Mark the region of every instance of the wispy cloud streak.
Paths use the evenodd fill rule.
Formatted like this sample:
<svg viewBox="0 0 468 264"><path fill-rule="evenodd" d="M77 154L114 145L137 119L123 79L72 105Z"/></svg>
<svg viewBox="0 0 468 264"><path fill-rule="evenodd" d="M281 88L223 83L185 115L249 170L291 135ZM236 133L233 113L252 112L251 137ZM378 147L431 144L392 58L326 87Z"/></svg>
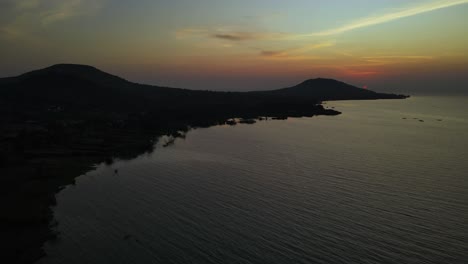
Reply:
<svg viewBox="0 0 468 264"><path fill-rule="evenodd" d="M228 29L219 29L215 30L205 29L183 29L176 32L177 38L183 38L196 36L200 37L225 40L235 42L259 40L282 40L286 41L304 38L318 37L335 35L358 29L376 25L386 23L400 19L426 13L437 10L451 7L468 3L468 0L439 0L417 6L414 6L406 9L377 16L373 16L356 21L343 26L323 31L303 34L282 33L262 32L236 31L232 31Z"/></svg>
<svg viewBox="0 0 468 264"><path fill-rule="evenodd" d="M336 28L320 32L314 33L297 35L296 37L304 37L327 36L334 35L343 33L357 29L371 26L389 22L403 18L409 17L441 9L455 6L468 3L468 0L445 0L443 1L438 1L414 7L408 9L390 13L379 16L375 16L371 17L358 21Z"/></svg>
<svg viewBox="0 0 468 264"><path fill-rule="evenodd" d="M176 37L180 39L192 37L200 37L235 42L247 41L258 40L279 40L287 38L290 35L283 33L260 32L248 31L234 31L223 29L216 29L216 30L197 28L187 28L176 31Z"/></svg>
<svg viewBox="0 0 468 264"><path fill-rule="evenodd" d="M0 16L8 16L8 19L4 19L3 23L11 27L22 23L30 25L40 25L44 26L74 17L90 15L102 8L106 0L14 0L3 0L7 2L1 3L5 10L0 10Z"/></svg>
<svg viewBox="0 0 468 264"><path fill-rule="evenodd" d="M260 55L265 58L272 59L295 59L295 60L315 58L315 56L306 55L311 51L334 46L336 42L332 41L327 41L329 42L324 42L305 46L301 47L282 50L261 50Z"/></svg>
<svg viewBox="0 0 468 264"><path fill-rule="evenodd" d="M89 16L94 14L100 10L107 0L13 0L5 0L0 5L4 9L0 9L0 38L29 40L41 38L37 32L53 24L69 19L84 16Z"/></svg>
<svg viewBox="0 0 468 264"><path fill-rule="evenodd" d="M103 1L101 0L97 0L92 1L86 0L68 0L66 1L62 1L41 14L42 24L46 25L50 24L73 17L92 14L98 10L102 7Z"/></svg>
<svg viewBox="0 0 468 264"><path fill-rule="evenodd" d="M261 35L253 34L255 33L241 32L237 32L235 33L220 33L211 35L211 37L225 40L232 41L239 41L252 40L261 38Z"/></svg>

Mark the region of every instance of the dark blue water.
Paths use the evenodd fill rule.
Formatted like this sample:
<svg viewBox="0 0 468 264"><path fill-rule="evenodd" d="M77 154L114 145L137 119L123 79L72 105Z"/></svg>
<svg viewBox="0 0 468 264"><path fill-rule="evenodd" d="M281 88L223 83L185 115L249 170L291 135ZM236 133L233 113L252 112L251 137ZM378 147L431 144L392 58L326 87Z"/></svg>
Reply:
<svg viewBox="0 0 468 264"><path fill-rule="evenodd" d="M355 263L468 263L468 98L417 97L406 100L329 102L327 106L343 111L343 115L335 117L319 117L260 122L254 125L221 126L191 131L185 139L178 139L172 147L164 148L130 161L120 161L110 166L98 165L96 169L78 178L76 185L65 188L59 195L55 214L58 221L59 241L45 246L48 256L39 263Z"/></svg>

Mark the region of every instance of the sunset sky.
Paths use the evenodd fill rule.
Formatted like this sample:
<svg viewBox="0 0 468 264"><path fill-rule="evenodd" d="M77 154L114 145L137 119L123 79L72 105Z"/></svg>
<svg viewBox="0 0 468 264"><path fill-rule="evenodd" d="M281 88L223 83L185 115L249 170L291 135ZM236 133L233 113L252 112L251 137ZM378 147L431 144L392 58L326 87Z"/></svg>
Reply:
<svg viewBox="0 0 468 264"><path fill-rule="evenodd" d="M170 1L148 0L129 1L125 0L0 0L0 76L6 77L58 63L75 63L92 65L135 82L196 89L225 90L248 90L271 89L294 85L306 79L319 77L334 78L359 86L379 91L420 93L468 91L468 0L289 0L240 0L236 1L212 0L174 0Z"/></svg>

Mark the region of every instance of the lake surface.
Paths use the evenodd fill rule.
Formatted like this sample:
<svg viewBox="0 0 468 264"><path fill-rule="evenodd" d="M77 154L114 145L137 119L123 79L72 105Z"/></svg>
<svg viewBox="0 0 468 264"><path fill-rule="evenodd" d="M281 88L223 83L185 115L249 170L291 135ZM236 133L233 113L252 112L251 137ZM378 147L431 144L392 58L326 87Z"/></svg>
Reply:
<svg viewBox="0 0 468 264"><path fill-rule="evenodd" d="M130 161L119 161L111 165L99 165L96 169L78 178L76 185L67 187L58 194L55 212L60 234L58 241L45 245L48 256L39 262L43 264L64 263L331 263L468 263L468 97L416 97L406 100L358 101L328 102L326 106L344 112L339 116L325 116L277 121L261 121L253 125L221 126L190 131L185 139L177 139L174 145L156 150Z"/></svg>

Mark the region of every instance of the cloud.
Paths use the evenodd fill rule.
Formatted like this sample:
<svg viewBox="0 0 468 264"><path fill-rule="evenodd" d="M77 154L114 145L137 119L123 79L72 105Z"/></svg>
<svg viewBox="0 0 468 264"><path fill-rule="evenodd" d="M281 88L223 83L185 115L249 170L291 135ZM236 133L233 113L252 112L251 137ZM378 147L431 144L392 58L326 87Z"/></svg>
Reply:
<svg viewBox="0 0 468 264"><path fill-rule="evenodd" d="M235 33L227 33L217 34L213 34L212 37L215 38L232 41L241 41L258 39L260 36L253 33L243 32L239 32Z"/></svg>
<svg viewBox="0 0 468 264"><path fill-rule="evenodd" d="M327 41L294 48L282 48L278 44L282 42L289 46L293 43L303 43L323 39L324 37L336 35L358 29L386 23L400 19L468 3L468 0L438 0L421 4L396 11L385 13L379 16L373 16L361 19L339 27L323 31L303 34L291 33L281 33L241 30L225 27L214 29L182 29L177 32L178 38L196 37L201 38L203 42L212 39L221 40L224 44L235 45L246 42L258 42L258 45L271 45L274 43L277 48L273 48L266 46L256 49L261 58L269 60L315 60L320 58L314 57L311 51L313 50L335 46L335 41ZM415 64L427 62L436 59L430 56L406 55L393 55L389 56L378 56L354 58L359 61L362 66L378 66L407 63ZM378 72L366 70L364 71L350 71L349 75L357 75L368 76L378 74ZM349 59L355 57L350 54L341 54Z"/></svg>
<svg viewBox="0 0 468 264"><path fill-rule="evenodd" d="M299 54L303 54L311 51L328 47L331 47L335 45L335 41L325 41L327 42L322 42L314 44L302 46L302 47L293 48L282 50L262 50L260 53L261 56L268 57L285 57L294 55L295 58Z"/></svg>
<svg viewBox="0 0 468 264"><path fill-rule="evenodd" d="M213 38L236 42L258 40L293 40L301 38L319 37L335 35L358 29L389 22L400 19L441 9L451 7L468 3L468 0L439 0L398 11L376 16L369 17L335 28L319 32L302 34L277 33L267 32L231 31L233 30L219 29L215 30L203 29L183 29L176 32L176 34L179 38L184 37L191 37L195 36L207 38Z"/></svg>
<svg viewBox="0 0 468 264"><path fill-rule="evenodd" d="M261 56L268 57L274 57L283 56L288 54L287 51L282 51L266 50L262 50L260 53Z"/></svg>
<svg viewBox="0 0 468 264"><path fill-rule="evenodd" d="M90 15L94 13L102 7L103 1L97 0L68 0L64 1L56 2L55 6L50 6L48 10L41 12L41 21L43 25L48 25L59 21L68 19L73 17Z"/></svg>
<svg viewBox="0 0 468 264"><path fill-rule="evenodd" d="M421 5L396 12L394 12L378 16L369 17L340 27L320 32L314 33L297 35L296 37L306 37L323 36L327 36L339 34L343 33L357 29L371 26L389 22L403 18L412 16L454 6L468 3L468 0L443 0Z"/></svg>
<svg viewBox="0 0 468 264"><path fill-rule="evenodd" d="M259 40L279 40L287 38L288 34L283 33L279 33L247 31L236 31L224 29L214 29L192 28L187 28L185 29L181 29L175 32L177 38L183 38L198 37L215 39L233 42L237 42Z"/></svg>
<svg viewBox="0 0 468 264"><path fill-rule="evenodd" d="M365 61L369 63L385 65L383 64L407 63L417 63L430 61L434 59L434 57L432 56L411 56L404 55L400 56L377 56L363 57L362 59Z"/></svg>
<svg viewBox="0 0 468 264"><path fill-rule="evenodd" d="M305 46L300 50L302 51L306 51L318 49L329 47L335 46L335 41L325 41L327 42L323 42L306 46Z"/></svg>
<svg viewBox="0 0 468 264"><path fill-rule="evenodd" d="M75 17L89 16L94 14L101 9L107 0L2 0L0 12L0 37L11 40L16 39L28 40L33 39L37 40L41 38L38 32L44 28L58 22L63 21Z"/></svg>
<svg viewBox="0 0 468 264"><path fill-rule="evenodd" d="M335 45L335 41L328 41L305 46L287 49L281 50L261 50L259 55L265 59L278 60L312 60L321 59L320 57L314 56L310 54L311 51L328 47L331 47Z"/></svg>
<svg viewBox="0 0 468 264"><path fill-rule="evenodd" d="M239 41L263 40L280 40L285 39L287 38L289 34L283 33L260 32L245 32L239 31L241 32L224 32L212 34L210 37L214 38L219 39L238 42Z"/></svg>
<svg viewBox="0 0 468 264"><path fill-rule="evenodd" d="M2 4L2 10L0 10L0 17L7 18L0 21L0 26L4 28L11 28L16 27L18 31L20 27L31 28L40 25L45 26L74 17L81 16L85 16L93 14L100 9L107 0L14 0L5 0Z"/></svg>
<svg viewBox="0 0 468 264"><path fill-rule="evenodd" d="M431 56L427 56L413 55L391 55L389 56L374 56L362 57L365 59L401 59L418 60L431 60L435 57Z"/></svg>
<svg viewBox="0 0 468 264"><path fill-rule="evenodd" d="M391 55L389 56L372 56L362 57L361 60L365 62L363 63L367 65L379 66L386 65L398 64L421 63L425 63L429 61L436 59L432 56L410 55Z"/></svg>
<svg viewBox="0 0 468 264"><path fill-rule="evenodd" d="M344 75L356 77L368 77L378 75L380 74L380 72L371 70L358 70L348 69L344 69L343 72Z"/></svg>

